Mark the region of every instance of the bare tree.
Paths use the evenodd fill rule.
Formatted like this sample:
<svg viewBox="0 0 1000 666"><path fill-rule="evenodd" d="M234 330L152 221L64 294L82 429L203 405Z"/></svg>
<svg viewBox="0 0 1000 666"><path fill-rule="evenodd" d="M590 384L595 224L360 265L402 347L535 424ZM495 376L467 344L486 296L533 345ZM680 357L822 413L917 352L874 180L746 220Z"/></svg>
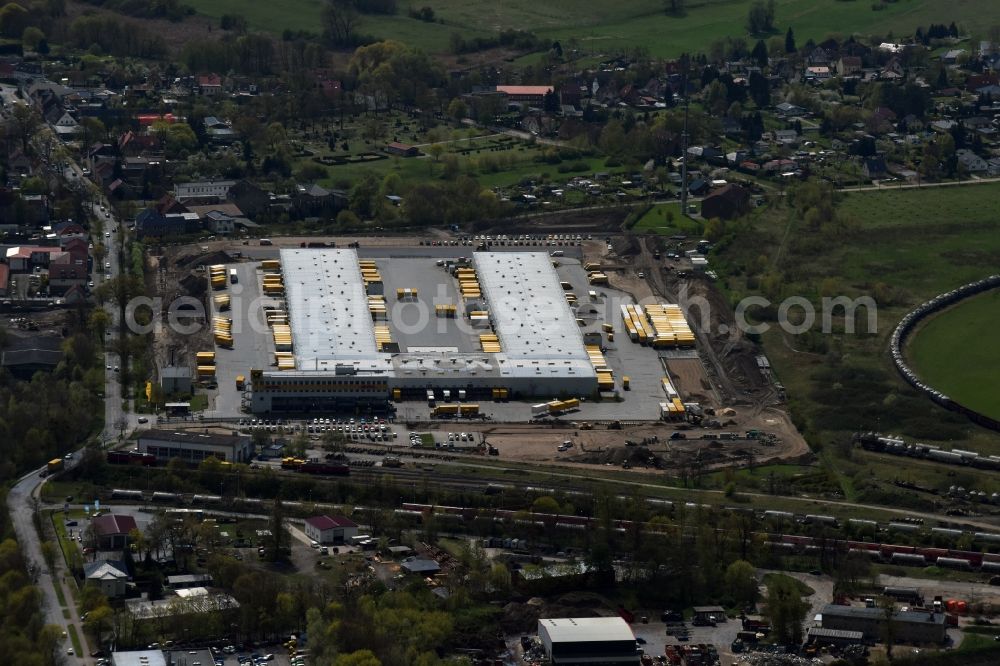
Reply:
<svg viewBox="0 0 1000 666"><path fill-rule="evenodd" d="M326 36L333 45L344 47L352 45L355 37L355 31L361 18L350 0L328 0L322 12L322 22Z"/></svg>

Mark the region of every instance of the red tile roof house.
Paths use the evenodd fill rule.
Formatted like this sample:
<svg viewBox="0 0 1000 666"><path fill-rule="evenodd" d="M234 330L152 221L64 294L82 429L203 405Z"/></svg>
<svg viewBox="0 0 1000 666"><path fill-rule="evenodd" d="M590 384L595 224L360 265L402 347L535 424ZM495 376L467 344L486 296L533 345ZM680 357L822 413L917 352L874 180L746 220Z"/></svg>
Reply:
<svg viewBox="0 0 1000 666"><path fill-rule="evenodd" d="M98 550L121 550L128 545L129 533L138 528L135 520L132 516L117 514L106 514L92 519L91 523L98 543Z"/></svg>
<svg viewBox="0 0 1000 666"><path fill-rule="evenodd" d="M345 517L331 517L326 515L307 518L305 522L305 533L308 538L320 544L328 544L349 542L352 537L358 536L358 525Z"/></svg>

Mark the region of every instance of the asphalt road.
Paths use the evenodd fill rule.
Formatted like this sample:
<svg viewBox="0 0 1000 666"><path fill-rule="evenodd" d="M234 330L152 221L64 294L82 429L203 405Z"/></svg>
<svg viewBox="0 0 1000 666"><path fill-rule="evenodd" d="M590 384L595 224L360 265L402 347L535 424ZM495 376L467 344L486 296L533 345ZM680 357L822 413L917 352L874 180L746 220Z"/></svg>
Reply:
<svg viewBox="0 0 1000 666"><path fill-rule="evenodd" d="M58 548L51 570L46 564L41 551L41 538L33 522L41 487L47 479L39 476L44 467L28 473L19 479L8 495L7 504L16 535L30 571L37 572L37 584L42 594L42 608L47 624L58 626L66 634L65 649L72 646L68 633L72 626L80 639L84 654L66 657L69 662L92 666L95 660L88 656L92 648L87 645L87 638L73 602L76 584L71 578ZM125 424L125 432L137 425L137 416L123 409L120 386L120 373L113 369L121 363L116 353L108 350L105 355L106 372L105 395L105 427L100 438L106 443L122 434L115 426L120 421ZM107 236L92 239L93 244L104 243L110 248L105 260L110 266L95 266L93 279L96 285L105 280L104 275L117 276L121 269L118 251L120 240L117 235L122 228L103 197L99 197L90 205L94 215L102 218ZM77 164L70 161L64 174L68 181L81 181L83 173ZM107 303L106 308L113 323L108 330L117 331L118 312L113 304ZM57 585L67 605L61 604L56 589ZM75 456L65 464L70 467L77 461Z"/></svg>

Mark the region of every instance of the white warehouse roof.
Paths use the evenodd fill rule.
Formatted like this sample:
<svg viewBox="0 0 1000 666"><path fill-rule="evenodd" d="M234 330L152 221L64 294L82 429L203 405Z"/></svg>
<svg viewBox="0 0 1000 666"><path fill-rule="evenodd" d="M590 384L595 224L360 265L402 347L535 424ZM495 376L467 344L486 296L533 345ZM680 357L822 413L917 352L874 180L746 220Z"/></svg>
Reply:
<svg viewBox="0 0 1000 666"><path fill-rule="evenodd" d="M558 276L546 252L477 252L473 254L478 280L490 311L492 320L504 354L511 360L544 359L548 361L588 360L581 333L567 301Z"/></svg>
<svg viewBox="0 0 1000 666"><path fill-rule="evenodd" d="M565 618L539 619L539 630L545 632L552 643L608 642L613 641L635 641L635 636L632 630L622 617L598 617L596 618Z"/></svg>
<svg viewBox="0 0 1000 666"><path fill-rule="evenodd" d="M352 249L305 250L282 249L280 253L287 307L289 311L294 353L299 368L311 368L316 360L343 359L346 363L358 359L380 359L376 344L372 320L356 251Z"/></svg>

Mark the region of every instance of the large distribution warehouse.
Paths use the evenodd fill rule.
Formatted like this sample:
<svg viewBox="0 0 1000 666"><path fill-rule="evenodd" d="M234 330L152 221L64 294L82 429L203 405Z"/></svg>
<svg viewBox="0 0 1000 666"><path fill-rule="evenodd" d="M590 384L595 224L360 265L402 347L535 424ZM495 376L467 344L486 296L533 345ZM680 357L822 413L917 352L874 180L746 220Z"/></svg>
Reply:
<svg viewBox="0 0 1000 666"><path fill-rule="evenodd" d="M281 284L288 324L279 335L275 328L275 345L285 347L277 369L255 369L251 371L250 406L253 412L326 410L386 400L393 397L418 397L428 390L464 392L470 399L503 390L513 396L590 396L599 390L597 358L587 348L550 257L545 252L477 252L464 264L440 269L426 288L417 288L407 273L412 262L393 260L388 289L374 261L361 261L353 249L282 249L280 255ZM394 305L400 313L412 308L414 323L389 316Z"/></svg>

